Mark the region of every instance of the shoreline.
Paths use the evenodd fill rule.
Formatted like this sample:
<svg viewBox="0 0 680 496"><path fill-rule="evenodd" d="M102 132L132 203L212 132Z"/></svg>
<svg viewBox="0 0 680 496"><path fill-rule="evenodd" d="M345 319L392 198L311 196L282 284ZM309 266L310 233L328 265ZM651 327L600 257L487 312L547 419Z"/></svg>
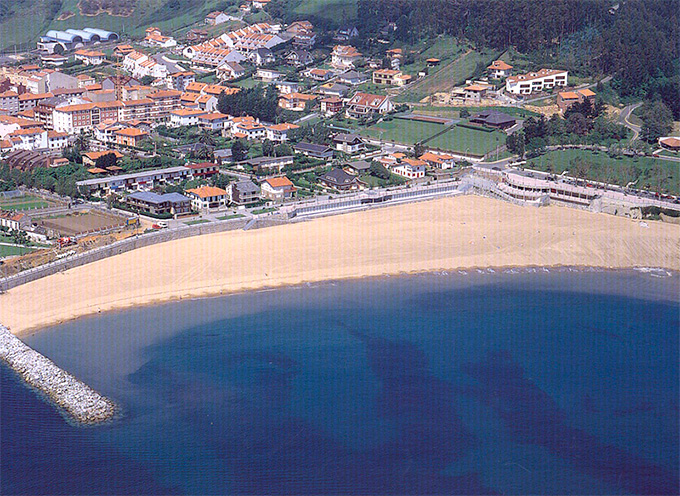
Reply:
<svg viewBox="0 0 680 496"><path fill-rule="evenodd" d="M492 268L500 271L523 268L559 268L629 269L654 267L679 272L680 226L652 221L643 229L638 221L555 206L533 209L470 195L462 197L440 199L316 219L307 222L252 231L233 231L177 240L134 250L19 286L0 296L0 321L19 337L33 334L44 328L89 315L175 301L297 286L321 282Z"/></svg>
<svg viewBox="0 0 680 496"><path fill-rule="evenodd" d="M330 284L384 279L389 278L428 276L447 276L486 275L495 276L537 273L549 274L564 273L619 273L634 272L641 273L645 269L652 271L663 271L669 275L657 276L662 278L680 276L680 269L673 269L658 267L635 266L627 267L610 267L586 265L565 265L557 264L548 266L526 265L521 265L443 268L431 270L390 273L342 278L322 279L310 281L291 282L273 286L258 286L250 288L214 291L209 290L184 295L155 298L135 303L119 305L112 301L106 308L65 318L47 325L24 329L15 333L18 337L23 338L35 335L50 327L64 324L85 318L93 318L99 315L123 312L133 309L141 309L153 306L189 301L235 296L249 293L253 294L298 288L303 289L310 285ZM675 302L673 298L661 300ZM611 293L617 294L616 290Z"/></svg>

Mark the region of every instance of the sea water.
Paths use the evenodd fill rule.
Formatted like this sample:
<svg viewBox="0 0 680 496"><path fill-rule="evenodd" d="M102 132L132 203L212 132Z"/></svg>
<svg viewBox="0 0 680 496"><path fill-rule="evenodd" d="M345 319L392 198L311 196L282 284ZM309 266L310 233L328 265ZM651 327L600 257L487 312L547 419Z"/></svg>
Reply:
<svg viewBox="0 0 680 496"><path fill-rule="evenodd" d="M680 276L662 271L583 272L531 270L473 271L338 282L180 302L100 315L53 327L26 338L27 343L122 406L124 416L107 426L85 428L73 426L4 367L0 367L0 494L678 494L679 298Z"/></svg>

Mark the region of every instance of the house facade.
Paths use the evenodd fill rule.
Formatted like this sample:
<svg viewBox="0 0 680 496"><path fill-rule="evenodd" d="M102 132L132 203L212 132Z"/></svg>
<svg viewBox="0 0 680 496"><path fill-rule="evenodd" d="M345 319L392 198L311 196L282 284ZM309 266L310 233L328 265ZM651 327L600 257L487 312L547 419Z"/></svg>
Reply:
<svg viewBox="0 0 680 496"><path fill-rule="evenodd" d="M291 181L287 177L283 176L284 177L278 177L265 179L261 185L261 196L263 198L279 202L289 199L294 198L297 190Z"/></svg>
<svg viewBox="0 0 680 496"><path fill-rule="evenodd" d="M227 192L223 189L211 186L203 186L201 187L187 190L186 193L191 200L192 208L197 211L208 211L221 209L226 207L227 201Z"/></svg>

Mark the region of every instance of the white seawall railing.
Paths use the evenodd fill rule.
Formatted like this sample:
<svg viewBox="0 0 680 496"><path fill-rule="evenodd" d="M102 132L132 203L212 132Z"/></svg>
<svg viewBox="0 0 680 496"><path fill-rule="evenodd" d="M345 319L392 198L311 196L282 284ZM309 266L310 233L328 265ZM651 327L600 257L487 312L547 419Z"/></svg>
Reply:
<svg viewBox="0 0 680 496"><path fill-rule="evenodd" d="M0 325L0 358L28 384L45 395L74 421L80 424L95 424L108 421L116 415L117 407L113 402L56 365L50 360L27 345L15 336L4 326Z"/></svg>

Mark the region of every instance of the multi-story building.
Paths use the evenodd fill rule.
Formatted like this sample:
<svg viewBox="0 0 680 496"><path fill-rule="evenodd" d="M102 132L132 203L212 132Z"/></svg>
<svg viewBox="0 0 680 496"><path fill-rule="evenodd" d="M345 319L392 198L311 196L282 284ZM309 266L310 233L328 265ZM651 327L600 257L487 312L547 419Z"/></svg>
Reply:
<svg viewBox="0 0 680 496"><path fill-rule="evenodd" d="M246 205L258 202L260 198L260 188L251 181L247 180L248 181L240 181L230 184L227 189L228 198L230 203L237 205Z"/></svg>
<svg viewBox="0 0 680 496"><path fill-rule="evenodd" d="M490 77L494 79L501 79L510 76L513 66L512 66L501 60L495 60L491 65L486 68L488 72Z"/></svg>
<svg viewBox="0 0 680 496"><path fill-rule="evenodd" d="M380 84L396 86L403 86L408 83L412 79L410 75L404 75L401 71L397 70L387 69L381 69L373 72L373 84Z"/></svg>
<svg viewBox="0 0 680 496"><path fill-rule="evenodd" d="M422 160L418 159L403 158L393 166L391 170L396 174L409 179L421 178L425 176L426 162Z"/></svg>
<svg viewBox="0 0 680 496"><path fill-rule="evenodd" d="M137 192L129 195L124 199L125 203L136 211L158 215L169 214L176 216L186 214L191 212L191 200L185 196L178 193L168 193L160 195L152 192Z"/></svg>
<svg viewBox="0 0 680 496"><path fill-rule="evenodd" d="M191 109L181 108L176 110L171 111L169 115L169 125L172 127L189 126L193 126L198 125L198 117L203 115L207 112L197 109Z"/></svg>
<svg viewBox="0 0 680 496"><path fill-rule="evenodd" d="M562 112L566 111L570 106L576 103L581 103L585 100L594 101L596 93L589 89L588 88L565 92L559 92L556 103L559 108Z"/></svg>
<svg viewBox="0 0 680 496"><path fill-rule="evenodd" d="M279 123L281 124L271 125L266 128L266 138L272 141L277 142L284 142L288 140L288 135L289 131L299 128L299 126L291 123Z"/></svg>
<svg viewBox="0 0 680 496"><path fill-rule="evenodd" d="M353 68L355 64L363 55L355 48L353 46L337 45L334 48L331 54L331 65L336 68L343 69Z"/></svg>
<svg viewBox="0 0 680 496"><path fill-rule="evenodd" d="M295 197L296 192L297 190L291 181L286 176L280 177L268 178L263 181L261 185L261 194L262 198L268 199L279 202Z"/></svg>
<svg viewBox="0 0 680 496"><path fill-rule="evenodd" d="M568 76L568 71L548 69L542 69L536 72L507 77L505 90L509 93L514 94L525 95L550 89L561 86L567 86Z"/></svg>
<svg viewBox="0 0 680 496"><path fill-rule="evenodd" d="M208 211L221 209L226 207L227 201L227 191L221 188L210 186L203 186L201 187L187 190L186 193L191 200L192 208L197 211Z"/></svg>
<svg viewBox="0 0 680 496"><path fill-rule="evenodd" d="M166 79L169 89L184 92L187 85L191 83L195 82L195 73L190 71L181 71L183 72L178 72L168 75Z"/></svg>
<svg viewBox="0 0 680 496"><path fill-rule="evenodd" d="M130 191L147 191L170 184L175 184L186 179L191 179L191 169L184 166L178 166L165 169L161 169L144 171L128 174L84 180L76 183L79 189L85 194L91 195L106 196L112 192L116 193Z"/></svg>
<svg viewBox="0 0 680 496"><path fill-rule="evenodd" d="M388 96L361 93L357 93L348 101L347 116L353 118L359 118L376 114L383 114L391 111L395 108Z"/></svg>

